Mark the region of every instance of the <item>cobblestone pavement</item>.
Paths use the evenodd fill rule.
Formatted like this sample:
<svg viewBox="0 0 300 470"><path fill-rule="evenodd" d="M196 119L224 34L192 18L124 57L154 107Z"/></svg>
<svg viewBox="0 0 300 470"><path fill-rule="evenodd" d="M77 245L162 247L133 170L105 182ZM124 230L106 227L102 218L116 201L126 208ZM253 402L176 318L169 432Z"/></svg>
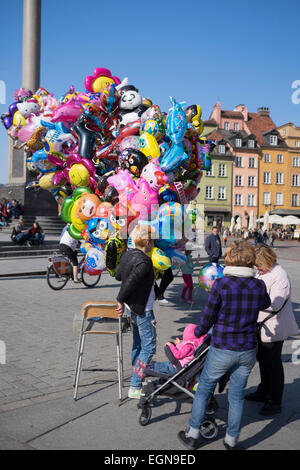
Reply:
<svg viewBox="0 0 300 470"><path fill-rule="evenodd" d="M124 400L121 405L117 399L117 383L115 346L109 337L88 338L84 360L84 367L109 369L101 372L83 372L81 378L80 397L84 397L77 402L73 401L73 379L79 332L73 329L74 314L79 314L81 306L86 300L115 300L119 283L105 273L98 287L90 289L70 283L60 292L50 290L44 277L38 276L1 279L0 340L6 344L6 364L0 364L0 449L59 449L182 449L176 438L178 429L182 429L188 421L191 405L164 399L153 410L153 418L148 426L141 428L137 423L136 400ZM285 364L286 387L282 414L274 419L263 419L257 413L258 405L246 403L244 422L241 438L246 447L254 449L299 449L300 415L299 395L300 391L299 365L291 362L295 340L300 340L299 336L285 342L283 357ZM179 294L183 284L179 274L166 292L170 303L166 306L155 305L158 337L157 360L164 360L163 347L166 341L181 334L186 324L192 322L196 323L208 295L198 288L195 292L195 305L191 308L179 302ZM293 291L292 299L296 316L300 326L300 287L298 258L300 245L295 242L282 242L282 246L277 248L278 259L291 276ZM8 273L10 269L36 269L37 260L0 260L2 273ZM124 335L125 381L124 398L127 391L131 369L130 365L131 333ZM217 416L221 437L224 436L227 410L226 392L217 396L220 406ZM252 391L258 382L258 366L256 365L250 377L248 387ZM204 449L222 449L222 439L205 443ZM47 264L46 258L38 263ZM193 280L197 283L197 270Z"/></svg>

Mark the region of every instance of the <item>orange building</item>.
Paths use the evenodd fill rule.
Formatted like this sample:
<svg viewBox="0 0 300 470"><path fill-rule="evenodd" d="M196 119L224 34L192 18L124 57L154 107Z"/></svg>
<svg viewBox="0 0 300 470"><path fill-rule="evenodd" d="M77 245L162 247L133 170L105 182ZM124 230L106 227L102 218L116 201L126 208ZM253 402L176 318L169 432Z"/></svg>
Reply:
<svg viewBox="0 0 300 470"><path fill-rule="evenodd" d="M261 145L261 151L259 173L259 217L263 216L267 209L270 214L288 215L285 211L289 209L291 205L290 200L290 180L289 182L290 164L288 146L281 137L277 129L273 129L262 133L262 137L265 141Z"/></svg>
<svg viewBox="0 0 300 470"><path fill-rule="evenodd" d="M300 216L300 127L295 126L293 123L287 123L277 128L281 137L287 145L288 159L288 163L286 201L286 206L281 215L291 215Z"/></svg>

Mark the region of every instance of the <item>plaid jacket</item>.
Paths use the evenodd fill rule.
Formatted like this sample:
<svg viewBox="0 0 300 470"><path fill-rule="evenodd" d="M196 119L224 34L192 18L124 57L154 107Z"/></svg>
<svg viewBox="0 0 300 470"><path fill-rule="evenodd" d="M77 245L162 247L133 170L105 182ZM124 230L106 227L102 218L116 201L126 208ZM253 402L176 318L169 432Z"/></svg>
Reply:
<svg viewBox="0 0 300 470"><path fill-rule="evenodd" d="M195 331L195 333L198 337L208 332L213 325L211 345L217 348L236 351L247 351L255 348L257 343L257 320L259 311L268 308L271 303L270 299L263 281L253 278L249 278L231 276L227 276L215 280L203 313L200 318L200 322Z"/></svg>

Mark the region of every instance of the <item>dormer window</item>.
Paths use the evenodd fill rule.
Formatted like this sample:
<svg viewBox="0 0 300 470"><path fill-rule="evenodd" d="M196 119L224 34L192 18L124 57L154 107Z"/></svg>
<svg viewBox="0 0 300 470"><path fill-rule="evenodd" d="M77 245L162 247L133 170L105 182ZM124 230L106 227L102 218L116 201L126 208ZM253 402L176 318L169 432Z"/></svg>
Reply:
<svg viewBox="0 0 300 470"><path fill-rule="evenodd" d="M235 143L236 147L242 147L242 139L238 138L236 140L235 138Z"/></svg>
<svg viewBox="0 0 300 470"><path fill-rule="evenodd" d="M219 147L219 153L225 153L226 151L225 145L224 144L220 144Z"/></svg>
<svg viewBox="0 0 300 470"><path fill-rule="evenodd" d="M278 139L277 135L270 135L270 145L272 145L276 146L278 143Z"/></svg>
<svg viewBox="0 0 300 470"><path fill-rule="evenodd" d="M255 146L255 141L253 139L249 139L248 142L248 148L254 148Z"/></svg>

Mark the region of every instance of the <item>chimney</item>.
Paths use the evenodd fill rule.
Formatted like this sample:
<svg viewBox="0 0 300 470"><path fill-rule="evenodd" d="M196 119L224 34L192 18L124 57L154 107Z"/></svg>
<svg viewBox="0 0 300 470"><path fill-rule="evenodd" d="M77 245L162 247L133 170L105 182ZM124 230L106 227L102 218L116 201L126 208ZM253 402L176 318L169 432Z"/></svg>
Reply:
<svg viewBox="0 0 300 470"><path fill-rule="evenodd" d="M270 108L268 107L260 107L257 109L257 113L262 116L270 116Z"/></svg>
<svg viewBox="0 0 300 470"><path fill-rule="evenodd" d="M243 115L244 121L248 121L248 112L247 108L244 104L241 104L237 105L234 109L234 111L241 112Z"/></svg>

